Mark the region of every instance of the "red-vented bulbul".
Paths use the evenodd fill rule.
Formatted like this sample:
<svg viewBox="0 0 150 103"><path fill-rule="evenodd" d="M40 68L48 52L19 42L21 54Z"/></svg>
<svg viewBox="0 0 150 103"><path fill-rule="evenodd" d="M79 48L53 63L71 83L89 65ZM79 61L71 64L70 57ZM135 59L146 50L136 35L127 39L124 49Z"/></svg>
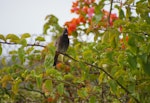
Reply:
<svg viewBox="0 0 150 103"><path fill-rule="evenodd" d="M68 32L69 31L65 28L61 36L59 37L58 38L55 43L56 49L54 60L54 62L53 66L56 66L59 53L65 53L67 51L69 44Z"/></svg>

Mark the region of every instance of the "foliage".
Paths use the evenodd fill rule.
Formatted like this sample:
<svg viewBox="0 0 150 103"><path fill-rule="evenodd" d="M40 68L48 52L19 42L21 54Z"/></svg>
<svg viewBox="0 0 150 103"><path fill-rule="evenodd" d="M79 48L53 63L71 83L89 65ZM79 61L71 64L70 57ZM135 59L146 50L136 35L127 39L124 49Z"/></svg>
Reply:
<svg viewBox="0 0 150 103"><path fill-rule="evenodd" d="M64 54L63 61L60 55L59 57L59 61L55 67L52 66L55 49L53 45L53 41L46 46L42 46L40 43L45 41L45 38L38 36L35 40L40 44L28 44L26 39L31 37L31 35L27 33L21 35L20 37L14 34L9 34L5 36L0 33L0 55L3 51L3 45L9 44L13 45L20 44L19 49L10 51L11 59L11 63L7 63L5 58L1 58L0 69L0 102L5 102L9 101L17 103L20 102L34 102L38 103L45 102L52 102L83 103L130 103L148 103L150 100L150 39L150 14L149 16L150 9L150 5L147 0L138 0L140 1L128 0L125 2L111 0L110 2L103 0L99 1L91 0L77 0L72 4L71 12L77 14L79 18L74 18L64 24L68 29L69 33L72 37L70 41L74 42L70 46L66 54ZM58 23L58 18L53 15L46 16L46 22L43 29L44 34L51 32L57 34L53 36L54 40L59 35L60 35L63 29ZM83 41L79 40L80 36L87 36L92 34L94 37L93 42ZM110 6L110 11L104 9L104 8L108 3ZM37 50L36 46L45 47L41 50ZM119 14L112 13L114 9L117 10Z"/></svg>

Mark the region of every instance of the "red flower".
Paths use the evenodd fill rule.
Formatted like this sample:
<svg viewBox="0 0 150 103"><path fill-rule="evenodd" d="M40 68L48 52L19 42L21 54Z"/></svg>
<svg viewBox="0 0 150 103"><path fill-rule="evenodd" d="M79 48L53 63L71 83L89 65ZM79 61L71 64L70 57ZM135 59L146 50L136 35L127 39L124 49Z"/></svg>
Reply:
<svg viewBox="0 0 150 103"><path fill-rule="evenodd" d="M122 26L120 26L119 29L120 32L122 32Z"/></svg>
<svg viewBox="0 0 150 103"><path fill-rule="evenodd" d="M85 6L82 8L82 12L86 14L88 13L88 8L89 7Z"/></svg>
<svg viewBox="0 0 150 103"><path fill-rule="evenodd" d="M118 19L117 15L114 13L115 14L111 14L110 17L113 21L114 20Z"/></svg>
<svg viewBox="0 0 150 103"><path fill-rule="evenodd" d="M129 36L126 36L126 40L128 43L129 37Z"/></svg>
<svg viewBox="0 0 150 103"><path fill-rule="evenodd" d="M83 1L87 4L90 4L96 1L94 0L85 0Z"/></svg>
<svg viewBox="0 0 150 103"><path fill-rule="evenodd" d="M50 97L46 100L49 102L53 102L53 98L51 97Z"/></svg>
<svg viewBox="0 0 150 103"><path fill-rule="evenodd" d="M79 2L77 0L75 3L74 1L72 7L77 7Z"/></svg>
<svg viewBox="0 0 150 103"><path fill-rule="evenodd" d="M69 35L76 30L76 26L78 25L71 23L70 23L66 26L68 27L68 31Z"/></svg>
<svg viewBox="0 0 150 103"><path fill-rule="evenodd" d="M71 12L73 13L77 13L78 14L79 13L79 9L80 9L78 5L79 3L77 0L75 3L74 1L72 7Z"/></svg>
<svg viewBox="0 0 150 103"><path fill-rule="evenodd" d="M75 7L71 9L71 12L74 13L74 12L78 14L79 12L79 8Z"/></svg>
<svg viewBox="0 0 150 103"><path fill-rule="evenodd" d="M70 22L66 22L65 24L68 28L68 32L70 36L71 34L71 33L75 31L77 26L78 24L79 26L80 20L79 18L73 18Z"/></svg>
<svg viewBox="0 0 150 103"><path fill-rule="evenodd" d="M92 8L88 8L88 17L91 18L93 17L94 13L94 7L90 7Z"/></svg>
<svg viewBox="0 0 150 103"><path fill-rule="evenodd" d="M109 12L105 10L101 11L103 12L104 16L103 15L102 21L106 21L106 23L109 16L110 14L110 22L109 20L110 26L113 26L113 21L119 18L117 16L115 13L109 14Z"/></svg>
<svg viewBox="0 0 150 103"><path fill-rule="evenodd" d="M81 17L80 15L79 20L81 23L86 23L86 19L82 16Z"/></svg>

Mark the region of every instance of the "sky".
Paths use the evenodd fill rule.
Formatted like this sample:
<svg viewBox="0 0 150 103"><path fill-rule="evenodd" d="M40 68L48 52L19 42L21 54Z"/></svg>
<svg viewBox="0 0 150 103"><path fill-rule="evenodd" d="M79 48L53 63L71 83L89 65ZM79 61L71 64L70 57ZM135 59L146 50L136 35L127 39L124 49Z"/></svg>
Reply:
<svg viewBox="0 0 150 103"><path fill-rule="evenodd" d="M0 34L7 34L11 33L18 34L26 33L35 34L42 34L43 30L43 26L45 22L45 17L50 14L54 14L55 16L59 18L59 24L62 25L67 21L72 20L70 19L74 17L77 15L70 13L71 5L72 7L72 2L76 0L0 0Z"/></svg>

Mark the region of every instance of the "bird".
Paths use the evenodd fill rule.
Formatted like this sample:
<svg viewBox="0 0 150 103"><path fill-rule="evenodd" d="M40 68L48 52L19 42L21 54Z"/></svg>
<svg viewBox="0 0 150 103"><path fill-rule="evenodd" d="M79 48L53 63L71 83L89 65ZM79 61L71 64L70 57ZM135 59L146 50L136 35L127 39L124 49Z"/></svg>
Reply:
<svg viewBox="0 0 150 103"><path fill-rule="evenodd" d="M58 57L60 53L65 53L67 50L69 46L69 43L68 32L67 28L65 28L61 36L57 38L56 43L55 41L56 52L55 50L54 62L53 66L56 66Z"/></svg>

